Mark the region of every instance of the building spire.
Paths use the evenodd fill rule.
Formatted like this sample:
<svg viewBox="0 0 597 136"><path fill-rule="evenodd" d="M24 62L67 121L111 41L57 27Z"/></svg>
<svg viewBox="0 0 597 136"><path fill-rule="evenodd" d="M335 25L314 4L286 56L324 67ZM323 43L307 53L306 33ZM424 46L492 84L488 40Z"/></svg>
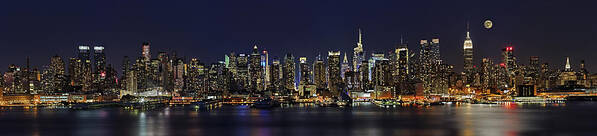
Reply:
<svg viewBox="0 0 597 136"><path fill-rule="evenodd" d="M363 48L362 47L362 33L361 28L358 28L359 34L359 40L358 42L359 44L358 43L359 47Z"/></svg>
<svg viewBox="0 0 597 136"><path fill-rule="evenodd" d="M348 63L347 57L347 53L345 51L344 56L343 64L344 63Z"/></svg>
<svg viewBox="0 0 597 136"><path fill-rule="evenodd" d="M569 61L569 57L566 57L566 61L565 70L567 71L571 71L571 67Z"/></svg>
<svg viewBox="0 0 597 136"><path fill-rule="evenodd" d="M466 38L469 39L470 39L470 25L468 21L466 23L466 36L467 34Z"/></svg>

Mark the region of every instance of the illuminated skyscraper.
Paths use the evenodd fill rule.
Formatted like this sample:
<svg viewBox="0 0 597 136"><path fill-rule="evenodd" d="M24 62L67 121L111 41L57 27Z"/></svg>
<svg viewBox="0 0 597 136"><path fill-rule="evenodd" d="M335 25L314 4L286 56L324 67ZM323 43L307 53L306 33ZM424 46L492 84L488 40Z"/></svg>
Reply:
<svg viewBox="0 0 597 136"><path fill-rule="evenodd" d="M369 76L368 79L369 81L373 81L373 73L375 65L375 63L379 61L380 60L386 59L385 56L386 55L382 52L376 52L378 53L373 53L370 59L369 60L368 64L367 68L368 67L367 71ZM364 64L363 66L365 66Z"/></svg>
<svg viewBox="0 0 597 136"><path fill-rule="evenodd" d="M148 42L144 42L142 46L142 55L144 59L145 62L149 62L151 58L150 51L150 43Z"/></svg>
<svg viewBox="0 0 597 136"><path fill-rule="evenodd" d="M249 86L248 81L249 75L248 60L248 56L245 54L241 54L243 53L237 55L237 63L236 67L237 75L236 80L237 78L237 83L239 83L240 84L242 88L248 88Z"/></svg>
<svg viewBox="0 0 597 136"><path fill-rule="evenodd" d="M312 75L311 72L311 68L309 64L308 62L307 64L307 58L305 57L300 57L299 60L299 71L300 69L299 76L299 84L302 85L312 84L312 78L311 80Z"/></svg>
<svg viewBox="0 0 597 136"><path fill-rule="evenodd" d="M515 71L516 67L517 67L515 58L513 52L513 47L511 46L506 46L502 51L502 61L504 68L504 72L505 72L504 76L506 77L505 84L507 86L511 87L514 85Z"/></svg>
<svg viewBox="0 0 597 136"><path fill-rule="evenodd" d="M409 51L407 45L407 44L402 43L397 49L396 47L395 54L396 59L395 66L396 69L395 72L396 81L402 81L406 80L407 76L409 73L409 56L410 58Z"/></svg>
<svg viewBox="0 0 597 136"><path fill-rule="evenodd" d="M516 67L515 57L514 56L513 52L513 48L512 46L508 46L501 51L503 51L502 56L503 59L502 64L503 62L506 68L508 73L512 73Z"/></svg>
<svg viewBox="0 0 597 136"><path fill-rule="evenodd" d="M294 57L292 54L288 53L289 54L286 54L284 58L283 71L283 76L282 80L284 85L284 89L286 90L286 93L293 93L295 90L296 83L295 80L295 67Z"/></svg>
<svg viewBox="0 0 597 136"><path fill-rule="evenodd" d="M94 55L96 71L97 72L99 73L107 71L106 70L106 57L104 51L104 47L100 45L98 46L94 46Z"/></svg>
<svg viewBox="0 0 597 136"><path fill-rule="evenodd" d="M331 51L329 52L328 53L328 87L332 95L336 96L340 94L341 88L340 83L342 83L342 80L340 74L341 74L340 69L340 53L339 51L333 52L335 51Z"/></svg>
<svg viewBox="0 0 597 136"><path fill-rule="evenodd" d="M79 46L78 64L78 68L80 73L77 73L77 78L78 78L82 79L79 85L82 86L82 91L88 91L92 89L91 87L92 83L92 69L90 57L90 47L85 45L81 45L83 46Z"/></svg>
<svg viewBox="0 0 597 136"><path fill-rule="evenodd" d="M467 30L466 35L463 46L463 47L464 67L463 67L465 75L466 75L469 77L472 75L474 62L473 59L473 45L472 40L470 37L470 33L468 29L468 23L467 25Z"/></svg>
<svg viewBox="0 0 597 136"><path fill-rule="evenodd" d="M317 89L324 89L327 87L326 82L326 68L323 60L321 57L321 55L318 55L313 65L313 78Z"/></svg>
<svg viewBox="0 0 597 136"><path fill-rule="evenodd" d="M67 82L66 83L65 76L65 64L61 57L56 55L56 56L51 57L49 67L44 72L42 80L42 87L46 94L47 93L53 93L62 92Z"/></svg>
<svg viewBox="0 0 597 136"><path fill-rule="evenodd" d="M279 91L281 90L283 85L282 84L282 67L279 59L275 58L274 58L271 65L269 77L270 81L270 85L269 89L273 90L278 93L280 93Z"/></svg>
<svg viewBox="0 0 597 136"><path fill-rule="evenodd" d="M96 46L94 46L93 50L94 58L95 62L94 63L95 70L93 73L93 77L94 88L100 90L104 90L106 86L105 87L106 71L106 57L104 51L104 47L100 45Z"/></svg>
<svg viewBox="0 0 597 136"><path fill-rule="evenodd" d="M263 89L263 90L267 90L270 85L270 79L269 73L270 75L269 55L267 51L265 50L263 50L261 56L261 65L263 69L263 79L262 83L264 88Z"/></svg>
<svg viewBox="0 0 597 136"><path fill-rule="evenodd" d="M258 50L257 45L254 45L252 54L250 55L249 70L249 89L252 91L259 91L263 90L263 68L261 64L261 55L260 55Z"/></svg>
<svg viewBox="0 0 597 136"><path fill-rule="evenodd" d="M356 47L352 50L354 50L353 55L354 55L352 59L353 59L353 67L354 71L357 71L360 67L362 65L362 61L365 60L365 55L363 50L362 35L361 29L359 27L358 32L358 42L356 43Z"/></svg>
<svg viewBox="0 0 597 136"><path fill-rule="evenodd" d="M345 73L350 71L350 68L349 63L347 58L347 54L345 53L344 52L344 56L341 66L341 77L344 81L345 77Z"/></svg>

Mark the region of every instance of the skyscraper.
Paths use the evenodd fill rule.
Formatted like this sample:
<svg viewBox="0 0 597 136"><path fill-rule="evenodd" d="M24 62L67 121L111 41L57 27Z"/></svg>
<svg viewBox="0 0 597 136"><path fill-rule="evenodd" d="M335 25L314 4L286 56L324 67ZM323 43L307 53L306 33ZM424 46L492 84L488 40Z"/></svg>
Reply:
<svg viewBox="0 0 597 136"><path fill-rule="evenodd" d="M65 66L64 62L61 57L56 55L56 56L51 57L50 62L50 64L48 68L44 73L44 77L42 81L43 86L42 87L46 92L47 93L51 93L62 92L63 87L66 85L65 76Z"/></svg>
<svg viewBox="0 0 597 136"><path fill-rule="evenodd" d="M358 32L358 42L356 43L356 47L352 50L354 50L353 55L353 68L356 72L359 69L362 64L362 61L365 60L365 55L363 50L362 35L361 29L359 27Z"/></svg>
<svg viewBox="0 0 597 136"><path fill-rule="evenodd" d="M270 85L270 75L269 77L270 72L269 55L267 51L265 50L262 51L261 60L261 65L263 69L263 83L262 81L263 86L263 90L267 90Z"/></svg>
<svg viewBox="0 0 597 136"><path fill-rule="evenodd" d="M294 93L295 89L295 84L296 86L295 79L295 63L293 54L287 53L284 58L283 72L283 76L282 81L283 79L284 88L288 94Z"/></svg>
<svg viewBox="0 0 597 136"><path fill-rule="evenodd" d="M338 51L332 51L328 52L328 87L333 96L337 96L340 94L341 88L340 83L342 83L340 75L340 52Z"/></svg>
<svg viewBox="0 0 597 136"><path fill-rule="evenodd" d="M348 54L344 53L344 57L341 65L341 77L344 81L345 77L345 73L350 71L350 67L348 62L347 55Z"/></svg>
<svg viewBox="0 0 597 136"><path fill-rule="evenodd" d="M104 51L104 47L100 45L96 45L98 46L94 46L93 50L94 58L95 62L94 63L95 71L93 72L94 76L93 81L95 89L102 90L104 90L106 86L105 87L106 71L106 57Z"/></svg>
<svg viewBox="0 0 597 136"><path fill-rule="evenodd" d="M263 79L263 69L261 63L261 55L260 55L258 50L257 45L254 45L252 54L250 55L249 70L249 87L251 91L259 91L263 90L263 83L262 85Z"/></svg>
<svg viewBox="0 0 597 136"><path fill-rule="evenodd" d="M240 53L242 54L238 54L237 59L237 63L236 68L237 74L236 78L238 84L239 83L242 88L248 88L249 69L248 66L248 57L246 54Z"/></svg>
<svg viewBox="0 0 597 136"><path fill-rule="evenodd" d="M513 47L511 46L506 46L502 51L502 63L504 67L504 76L506 77L505 84L505 85L510 86L510 87L514 85L515 68L517 67L515 59L513 52Z"/></svg>
<svg viewBox="0 0 597 136"><path fill-rule="evenodd" d="M149 62L151 58L150 51L150 43L148 42L144 42L142 45L142 55L144 59L145 62Z"/></svg>
<svg viewBox="0 0 597 136"><path fill-rule="evenodd" d="M94 54L95 66L96 72L101 73L106 71L106 57L104 51L104 47L100 45L96 46L94 46Z"/></svg>
<svg viewBox="0 0 597 136"><path fill-rule="evenodd" d="M473 45L472 40L470 36L470 33L468 29L468 23L467 25L467 30L466 35L463 46L463 47L464 67L463 67L465 75L466 75L469 77L471 77L473 70L474 61L473 60Z"/></svg>
<svg viewBox="0 0 597 136"><path fill-rule="evenodd" d="M271 89L277 92L277 93L281 93L279 92L282 88L282 67L280 63L280 60L276 58L274 58L270 69L270 75L269 73L270 79L270 85L269 89Z"/></svg>
<svg viewBox="0 0 597 136"><path fill-rule="evenodd" d="M78 58L77 65L79 67L74 69L79 69L79 73L77 73L77 78L78 78L82 79L79 85L82 86L82 91L88 91L92 89L91 87L92 83L92 69L90 57L90 47L85 45L81 45L83 46L79 46L79 54L77 60Z"/></svg>
<svg viewBox="0 0 597 136"><path fill-rule="evenodd" d="M324 62L320 55L318 55L313 65L313 78L317 89L324 89L327 87L326 82L326 71Z"/></svg>
<svg viewBox="0 0 597 136"><path fill-rule="evenodd" d="M503 62L506 68L508 73L514 72L515 67L516 69L516 65L515 58L513 52L513 47L511 46L507 46L501 51L503 51L502 56L503 59L502 64Z"/></svg>
<svg viewBox="0 0 597 136"><path fill-rule="evenodd" d="M307 64L307 57L299 57L299 71L300 69L299 76L299 84L301 85L312 84L311 73L311 68L309 64L308 62Z"/></svg>
<svg viewBox="0 0 597 136"><path fill-rule="evenodd" d="M409 56L410 58L409 51L407 45L408 44L402 44L395 50L396 58L395 69L396 67L395 73L396 71L395 75L398 77L400 77L399 80L405 80L407 76L408 73L409 75Z"/></svg>

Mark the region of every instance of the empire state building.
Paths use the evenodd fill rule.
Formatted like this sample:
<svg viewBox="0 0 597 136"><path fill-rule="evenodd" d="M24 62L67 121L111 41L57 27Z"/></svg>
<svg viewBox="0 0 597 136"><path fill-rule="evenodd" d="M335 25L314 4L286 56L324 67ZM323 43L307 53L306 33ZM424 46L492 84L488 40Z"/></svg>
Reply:
<svg viewBox="0 0 597 136"><path fill-rule="evenodd" d="M470 33L468 29L468 24L467 27L466 37L464 41L463 47L464 65L464 72L467 76L471 74L473 70L473 45L472 41L470 37Z"/></svg>

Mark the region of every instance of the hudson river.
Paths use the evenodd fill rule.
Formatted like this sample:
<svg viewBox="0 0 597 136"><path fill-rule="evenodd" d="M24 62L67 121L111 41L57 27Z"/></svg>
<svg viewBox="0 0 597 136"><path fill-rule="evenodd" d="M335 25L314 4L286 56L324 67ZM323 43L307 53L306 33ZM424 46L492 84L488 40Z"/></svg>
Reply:
<svg viewBox="0 0 597 136"><path fill-rule="evenodd" d="M456 104L421 107L407 107L383 108L367 103L361 103L357 106L345 108L339 107L321 107L305 105L294 105L271 109L256 109L245 106L225 106L209 110L186 110L173 107L153 110L134 110L119 108L110 108L91 110L74 110L55 108L10 108L4 107L0 112L0 135L58 135L62 136L73 135L89 136L96 135L106 136L119 135L182 135L205 136L230 135L237 136L300 136L333 135L337 136L364 135L370 136L379 135L387 136L392 135L489 135L502 136L531 135L597 135L597 102L570 102L557 104Z"/></svg>

